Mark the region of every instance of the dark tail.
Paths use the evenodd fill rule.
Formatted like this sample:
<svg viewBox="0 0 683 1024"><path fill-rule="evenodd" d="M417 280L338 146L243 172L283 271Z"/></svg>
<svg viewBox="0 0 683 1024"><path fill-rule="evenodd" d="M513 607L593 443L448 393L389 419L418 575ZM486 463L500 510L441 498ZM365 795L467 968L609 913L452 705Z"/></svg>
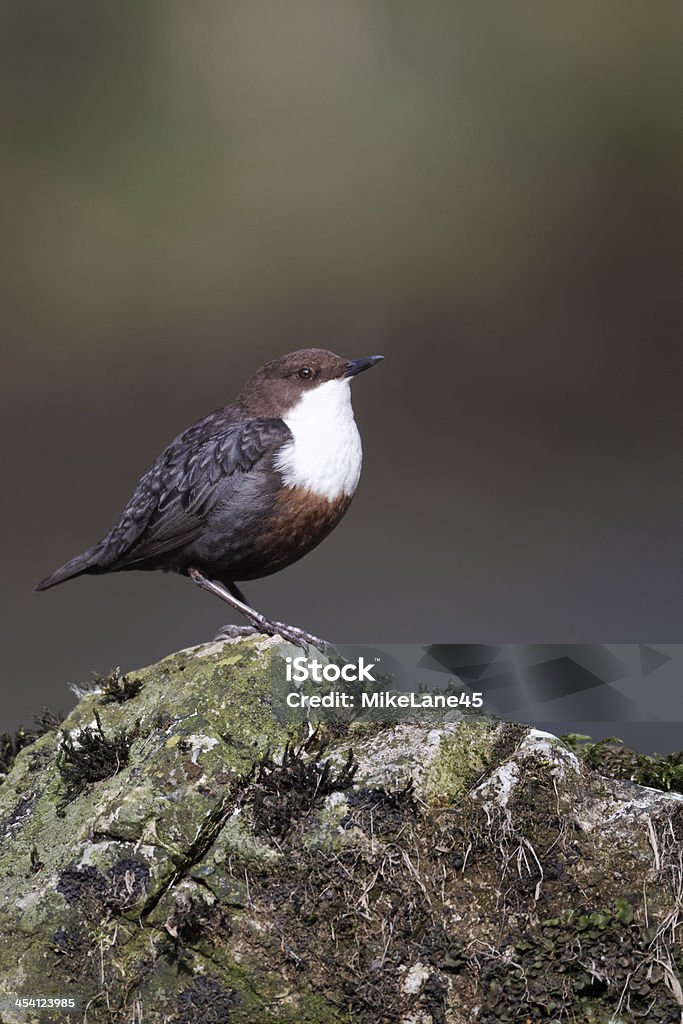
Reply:
<svg viewBox="0 0 683 1024"><path fill-rule="evenodd" d="M98 565L99 544L72 559L37 584L35 591L43 591L67 580L81 575L101 571Z"/></svg>

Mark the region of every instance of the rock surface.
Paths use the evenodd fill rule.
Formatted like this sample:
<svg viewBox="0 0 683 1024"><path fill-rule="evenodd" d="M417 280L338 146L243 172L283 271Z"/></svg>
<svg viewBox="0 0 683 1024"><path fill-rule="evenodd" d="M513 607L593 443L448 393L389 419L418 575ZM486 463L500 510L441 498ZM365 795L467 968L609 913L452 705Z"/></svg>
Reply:
<svg viewBox="0 0 683 1024"><path fill-rule="evenodd" d="M473 715L448 722L287 724L276 708L288 647L273 639L248 638L192 648L85 695L59 731L46 734L21 752L0 790L0 988L3 1022L38 1020L186 1024L288 1022L299 1024L447 1024L554 1021L595 1022L680 1022L682 1012L680 923L683 912L683 802L680 798L589 772L555 736ZM78 1007L56 1013L14 1008L15 997L76 997Z"/></svg>

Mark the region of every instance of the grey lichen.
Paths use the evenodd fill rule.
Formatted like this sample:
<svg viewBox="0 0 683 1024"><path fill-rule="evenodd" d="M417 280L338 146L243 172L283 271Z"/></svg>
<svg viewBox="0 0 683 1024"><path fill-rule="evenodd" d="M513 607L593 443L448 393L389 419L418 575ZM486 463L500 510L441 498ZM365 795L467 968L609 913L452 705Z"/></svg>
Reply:
<svg viewBox="0 0 683 1024"><path fill-rule="evenodd" d="M60 1013L62 1023L260 1022L265 1020L303 1024L449 1024L568 1020L581 1024L615 1021L680 1021L683 999L679 981L683 877L683 799L596 775L553 736L480 717L442 723L285 722L277 693L288 648L277 640L250 638L207 645L177 654L111 684L112 700L103 700L102 687L87 692L62 727L21 748L0 791L0 994L78 994L80 1010ZM94 773L79 754L112 742L125 736L127 753ZM64 750L71 751L76 786L65 803ZM27 1021L26 1013L8 1009L2 1022Z"/></svg>

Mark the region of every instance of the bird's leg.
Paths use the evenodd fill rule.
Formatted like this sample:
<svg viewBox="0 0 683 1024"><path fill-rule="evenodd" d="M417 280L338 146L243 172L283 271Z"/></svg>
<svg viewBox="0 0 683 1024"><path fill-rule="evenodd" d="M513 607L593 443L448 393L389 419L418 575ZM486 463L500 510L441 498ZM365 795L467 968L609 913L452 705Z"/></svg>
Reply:
<svg viewBox="0 0 683 1024"><path fill-rule="evenodd" d="M227 587L206 577L196 568L192 567L187 570L190 577L198 586L223 600L245 617L258 632L273 636L278 635L287 641L295 645L311 645L324 652L331 646L321 639L299 628L274 620L268 619L250 606L237 586L233 582Z"/></svg>
<svg viewBox="0 0 683 1024"><path fill-rule="evenodd" d="M213 640L223 640L251 636L259 631L253 626L240 626L232 624L227 624L219 628ZM232 596L246 605L250 604L244 595L234 582L229 582L226 586Z"/></svg>

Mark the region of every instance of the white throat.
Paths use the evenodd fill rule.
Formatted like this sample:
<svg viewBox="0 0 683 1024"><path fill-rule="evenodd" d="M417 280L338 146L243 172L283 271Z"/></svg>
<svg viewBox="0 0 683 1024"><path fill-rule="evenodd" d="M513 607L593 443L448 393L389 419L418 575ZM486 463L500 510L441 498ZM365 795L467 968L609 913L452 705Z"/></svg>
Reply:
<svg viewBox="0 0 683 1024"><path fill-rule="evenodd" d="M283 418L294 438L277 453L274 467L281 472L286 486L302 488L330 501L354 494L359 480L362 460L361 441L352 410L349 380L335 380L326 382L303 394L299 400Z"/></svg>

